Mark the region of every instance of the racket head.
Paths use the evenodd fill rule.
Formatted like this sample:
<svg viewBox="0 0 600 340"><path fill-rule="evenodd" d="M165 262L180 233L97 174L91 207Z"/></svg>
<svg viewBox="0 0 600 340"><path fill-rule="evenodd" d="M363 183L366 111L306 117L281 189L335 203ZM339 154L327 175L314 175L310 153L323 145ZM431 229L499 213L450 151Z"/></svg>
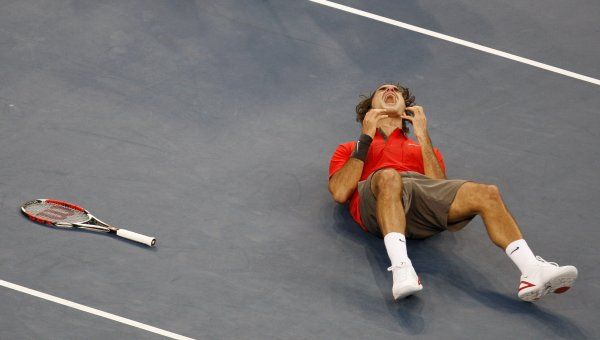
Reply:
<svg viewBox="0 0 600 340"><path fill-rule="evenodd" d="M23 214L33 221L42 224L51 226L67 228L71 227L75 224L84 223L89 221L93 218L85 209L69 202L53 199L37 199L24 203L21 207Z"/></svg>

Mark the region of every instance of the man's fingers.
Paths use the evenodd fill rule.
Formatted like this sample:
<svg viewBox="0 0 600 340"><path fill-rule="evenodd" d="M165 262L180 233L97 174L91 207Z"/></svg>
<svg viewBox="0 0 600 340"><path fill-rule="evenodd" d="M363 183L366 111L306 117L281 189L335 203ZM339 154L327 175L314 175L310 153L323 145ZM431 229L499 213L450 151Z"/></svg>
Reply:
<svg viewBox="0 0 600 340"><path fill-rule="evenodd" d="M372 109L368 112L374 112L372 113L380 115L378 114L388 113L392 113L396 112L395 110L391 109Z"/></svg>
<svg viewBox="0 0 600 340"><path fill-rule="evenodd" d="M385 113L391 113L389 109L373 109L370 111L373 111L373 115L381 115Z"/></svg>
<svg viewBox="0 0 600 340"><path fill-rule="evenodd" d="M388 115L380 115L375 118L378 120L382 120L380 119L388 118Z"/></svg>
<svg viewBox="0 0 600 340"><path fill-rule="evenodd" d="M419 106L413 106L411 107L407 107L405 108L406 110L414 113L419 112L423 112L423 108Z"/></svg>

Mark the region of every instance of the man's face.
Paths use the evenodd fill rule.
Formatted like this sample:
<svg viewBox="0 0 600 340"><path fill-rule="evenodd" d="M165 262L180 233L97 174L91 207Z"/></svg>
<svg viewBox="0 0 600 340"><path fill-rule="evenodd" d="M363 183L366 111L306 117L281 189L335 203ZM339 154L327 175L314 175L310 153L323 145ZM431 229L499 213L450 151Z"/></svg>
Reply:
<svg viewBox="0 0 600 340"><path fill-rule="evenodd" d="M384 84L377 89L372 99L371 107L377 109L390 109L395 111L399 114L405 111L405 102L401 90L397 86L389 84Z"/></svg>

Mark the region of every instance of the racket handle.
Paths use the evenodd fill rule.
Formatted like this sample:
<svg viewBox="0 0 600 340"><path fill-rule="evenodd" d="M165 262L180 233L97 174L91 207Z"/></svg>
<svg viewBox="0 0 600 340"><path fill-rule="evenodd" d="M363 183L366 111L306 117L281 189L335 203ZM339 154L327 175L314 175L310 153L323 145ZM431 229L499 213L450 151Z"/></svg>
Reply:
<svg viewBox="0 0 600 340"><path fill-rule="evenodd" d="M118 236L150 246L154 246L156 242L156 239L152 237L147 236L134 232L124 229L118 229L116 233Z"/></svg>

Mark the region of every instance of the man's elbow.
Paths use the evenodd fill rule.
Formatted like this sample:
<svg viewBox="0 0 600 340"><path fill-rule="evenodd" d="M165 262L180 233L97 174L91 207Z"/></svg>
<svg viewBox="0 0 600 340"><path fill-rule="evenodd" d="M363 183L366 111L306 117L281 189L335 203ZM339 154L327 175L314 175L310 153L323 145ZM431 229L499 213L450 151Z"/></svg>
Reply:
<svg viewBox="0 0 600 340"><path fill-rule="evenodd" d="M349 198L349 196L344 194L338 193L332 193L332 196L335 202L339 204L343 204L347 202Z"/></svg>
<svg viewBox="0 0 600 340"><path fill-rule="evenodd" d="M349 198L349 195L341 190L333 188L334 187L329 186L329 190L332 196L332 197L336 203L343 204L347 202Z"/></svg>

